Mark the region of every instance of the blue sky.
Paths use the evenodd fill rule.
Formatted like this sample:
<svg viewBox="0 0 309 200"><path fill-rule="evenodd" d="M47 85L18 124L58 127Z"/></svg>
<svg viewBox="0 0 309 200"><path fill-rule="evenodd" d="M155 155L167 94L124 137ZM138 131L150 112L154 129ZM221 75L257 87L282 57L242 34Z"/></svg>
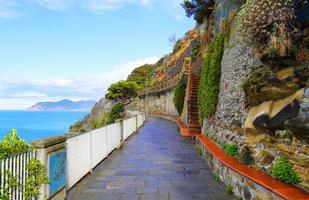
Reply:
<svg viewBox="0 0 309 200"><path fill-rule="evenodd" d="M153 63L165 54L169 53L171 49L168 38L175 34L177 38L182 37L186 31L194 27L194 21L185 17L185 13L180 6L181 0L0 0L0 109L23 109L38 101L54 101L68 98L73 100L90 99L97 100L103 96L109 84L118 80L125 79L132 69L145 63Z"/></svg>

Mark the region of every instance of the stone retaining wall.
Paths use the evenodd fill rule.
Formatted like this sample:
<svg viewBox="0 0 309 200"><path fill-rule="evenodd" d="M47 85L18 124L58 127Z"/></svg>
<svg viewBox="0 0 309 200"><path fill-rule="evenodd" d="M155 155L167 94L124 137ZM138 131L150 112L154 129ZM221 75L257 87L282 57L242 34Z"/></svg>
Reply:
<svg viewBox="0 0 309 200"><path fill-rule="evenodd" d="M197 144L201 146L203 154L203 156L212 170L214 174L216 174L220 176L221 181L225 183L225 185L231 185L233 188L233 192L236 196L240 196L245 200L266 200L264 199L271 200L284 200L281 197L266 189L258 184L243 176L223 164L215 158L212 154L207 151L203 145L202 146L198 139Z"/></svg>
<svg viewBox="0 0 309 200"><path fill-rule="evenodd" d="M163 92L165 93L160 93L149 95L147 99L148 105L148 113L150 114L157 115L168 116L173 118L178 115L176 108L174 106L173 102L174 94L175 90L173 89L171 90ZM140 97L142 98L137 98L129 105L127 109L132 110L137 110L145 112L145 105L146 107L145 97Z"/></svg>

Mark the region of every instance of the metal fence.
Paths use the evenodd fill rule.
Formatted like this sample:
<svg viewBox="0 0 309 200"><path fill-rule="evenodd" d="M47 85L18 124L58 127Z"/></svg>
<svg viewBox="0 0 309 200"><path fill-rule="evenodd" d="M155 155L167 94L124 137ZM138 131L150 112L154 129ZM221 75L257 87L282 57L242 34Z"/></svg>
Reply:
<svg viewBox="0 0 309 200"><path fill-rule="evenodd" d="M26 168L28 164L31 160L35 158L35 153L34 151L30 151L25 153L19 154L0 160L0 196L1 196L6 192L8 192L9 198L11 200L23 200L24 198L25 187L27 178L27 173ZM12 178L16 180L17 184L13 186L9 183Z"/></svg>

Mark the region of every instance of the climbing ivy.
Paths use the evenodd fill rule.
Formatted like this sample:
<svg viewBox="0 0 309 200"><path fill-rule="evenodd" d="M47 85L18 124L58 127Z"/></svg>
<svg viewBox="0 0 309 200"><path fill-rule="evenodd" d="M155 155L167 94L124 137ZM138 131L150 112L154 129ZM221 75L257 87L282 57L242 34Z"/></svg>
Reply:
<svg viewBox="0 0 309 200"><path fill-rule="evenodd" d="M214 38L212 42L210 43L207 55L206 56L204 62L202 66L201 77L199 86L198 101L198 106L200 123L202 124L205 117L210 117L215 111L218 99L220 88L221 64L221 60L223 55L224 45L224 37L222 33L218 33Z"/></svg>
<svg viewBox="0 0 309 200"><path fill-rule="evenodd" d="M186 91L186 84L182 83L179 83L175 90L175 94L173 100L174 105L177 110L178 114L181 115L183 110L184 103Z"/></svg>

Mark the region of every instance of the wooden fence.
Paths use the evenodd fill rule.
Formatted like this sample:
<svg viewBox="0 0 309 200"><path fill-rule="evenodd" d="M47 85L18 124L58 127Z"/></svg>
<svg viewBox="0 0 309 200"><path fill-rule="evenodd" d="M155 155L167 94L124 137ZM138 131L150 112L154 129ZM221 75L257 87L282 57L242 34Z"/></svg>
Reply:
<svg viewBox="0 0 309 200"><path fill-rule="evenodd" d="M10 200L23 200L24 198L25 187L27 178L27 173L26 168L31 159L35 158L35 153L34 151L31 151L24 153L13 156L0 160L0 199L6 190L8 192ZM15 186L9 187L8 181L9 181L11 177L14 177L17 181L19 186Z"/></svg>

